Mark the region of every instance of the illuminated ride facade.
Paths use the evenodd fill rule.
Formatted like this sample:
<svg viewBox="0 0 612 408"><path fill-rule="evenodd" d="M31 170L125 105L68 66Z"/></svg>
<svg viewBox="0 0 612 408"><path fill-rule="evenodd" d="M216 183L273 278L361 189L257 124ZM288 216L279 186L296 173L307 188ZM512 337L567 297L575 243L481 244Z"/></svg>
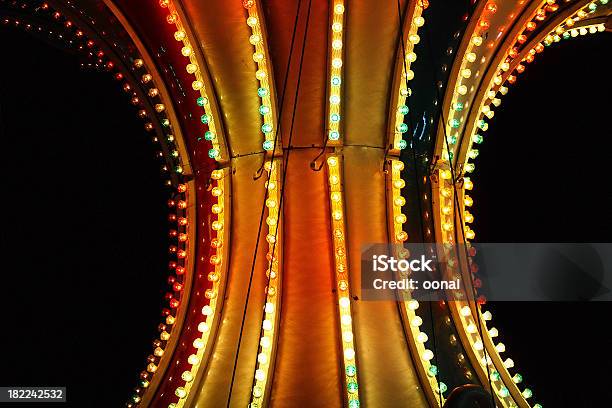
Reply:
<svg viewBox="0 0 612 408"><path fill-rule="evenodd" d="M424 155L401 154L409 150L414 130L408 119L411 95L424 86L434 86L428 77L419 82L410 66L416 61L429 1L255 0L199 1L177 0L61 0L53 1L0 1L1 23L60 41L85 56L86 65L113 75L139 113L158 148L168 183L175 193L169 202L173 257L159 332L128 406L155 407L360 407L456 407L460 398L493 399L498 407L539 407L501 342L482 298L475 302L369 302L359 299L361 246L366 243L401 243L421 240L451 244L473 240L469 175L488 126L509 87L544 49L568 38L605 31L610 9L607 0L475 1L458 36L446 83L439 86L440 108L431 123L434 130ZM475 268L470 264L461 278L468 290L474 290ZM409 180L405 174L408 166L421 166L429 176Z"/></svg>

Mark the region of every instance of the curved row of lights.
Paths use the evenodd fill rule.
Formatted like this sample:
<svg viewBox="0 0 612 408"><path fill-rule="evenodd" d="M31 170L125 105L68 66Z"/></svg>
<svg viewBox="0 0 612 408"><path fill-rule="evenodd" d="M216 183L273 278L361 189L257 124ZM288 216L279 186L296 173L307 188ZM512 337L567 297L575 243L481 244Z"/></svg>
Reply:
<svg viewBox="0 0 612 408"><path fill-rule="evenodd" d="M499 65L479 108L478 118L471 134L465 162L461 167L467 173L474 172L474 164L467 161L478 157L478 152L472 145L482 143L483 137L479 133L487 130L488 126L486 119L492 119L494 113L487 101L495 107L501 106L501 96L509 92L505 82L511 84L515 83L517 75L525 71L525 63L531 63L537 54L543 52L544 47L565 38L569 38L605 30L602 24L572 29L575 23L597 10L597 2L592 2L583 7L546 35L543 42L530 49L519 63L515 61L520 52L521 45L525 44L529 37L529 32L534 31L538 24L543 21L551 14L557 11L559 7L553 0L549 0L536 10L530 21L526 23L505 57ZM459 304L460 318L467 332L472 335L470 339L473 349L477 351L492 345L496 355L487 356L483 352L480 356L481 365L493 365L494 360L501 361L500 353L505 352L505 345L501 342L494 345L493 338L498 336L499 332L495 327L488 327L492 317L491 312L478 309L480 322L486 329L480 338L469 304ZM508 370L514 367L513 359L507 358L502 363L503 368L490 373L492 382L497 383L496 392L499 398L510 400L508 407L514 404L511 391L506 385L511 382L513 388L524 381L522 375L516 372L511 378ZM455 94L458 98L452 102L452 113L459 114L465 107L458 97L466 94L467 89L458 81ZM442 225L451 232L453 224L452 200L442 207L442 217L447 217ZM450 133L461 125L460 119L454 118L450 119L446 126L451 136L448 142L451 146L456 144L458 138ZM524 406L529 406L526 400L532 397L533 393L529 388L524 388L518 397ZM463 191L473 189L473 183L469 177L463 177ZM466 243L473 239L475 234L468 226L464 224ZM460 201L466 207L473 206L473 199L468 195L464 195ZM465 210L463 219L466 224L473 222L474 218L470 212ZM448 170L441 170L440 178L449 180L453 177ZM444 152L443 159L452 162L454 150ZM473 62L474 56L469 54L469 49L463 62ZM462 65L460 72L464 78L469 78L468 73ZM472 44L482 43L476 37L472 37ZM541 408L541 405L536 403L533 408ZM601 0L601 4L605 5L609 1ZM509 69L514 64L514 70ZM455 187L449 186L450 191Z"/></svg>
<svg viewBox="0 0 612 408"><path fill-rule="evenodd" d="M249 40L254 49L253 58L257 68L255 76L259 83L257 93L260 100L259 112L262 118L261 129L264 135L263 148L271 156L270 160L265 162L264 168L268 174L266 185L266 199L265 203L267 210L266 224L268 229L266 239L268 246L266 275L268 284L266 288L266 300L261 328L256 367L253 380L250 408L258 408L264 406L269 385L270 370L272 366L273 354L276 347L276 333L279 322L278 303L281 288L280 263L281 253L280 244L281 216L280 206L281 200L281 183L280 171L282 164L282 158L275 158L277 150L282 150L282 143L276 143L278 133L276 120L277 116L272 83L273 79L267 44L266 34L261 15L260 5L254 0L243 0L242 5L247 11L248 16L246 22L252 31Z"/></svg>
<svg viewBox="0 0 612 408"><path fill-rule="evenodd" d="M409 109L406 103L407 99L411 94L411 90L408 86L408 82L414 78L414 72L410 69L412 63L416 61L417 56L414 51L415 47L420 41L420 37L417 30L425 24L425 20L422 14L424 10L428 8L429 3L425 0L420 0L415 4L413 14L410 23L406 41L402 48L401 53L403 60L401 63L401 75L398 88L395 97L397 101L395 108L395 119L393 126L392 132L394 136L392 145L394 150L401 150L407 148L407 141L403 139L404 134L408 131L408 126L405 122Z"/></svg>
<svg viewBox="0 0 612 408"><path fill-rule="evenodd" d="M116 81L121 82L123 91L130 95L130 103L138 108L138 117L145 121L144 127L147 132L156 132L152 117L161 124L163 135L154 134L152 141L159 145L162 137L170 155L166 158L162 150L157 151L157 157L168 160L162 167L162 171L168 175L173 170L180 179L183 172L179 150L172 132L172 127L159 91L156 86L142 59L137 58L133 60L132 69L133 74L140 77L141 84L131 84L122 72L117 68L116 64L93 39L88 38L86 34L69 18L43 2L33 10L38 16L49 17L63 28L63 32L57 34L58 39L66 40L69 47L75 47L94 62L82 66L99 68L111 74ZM168 277L168 283L171 287L171 291L167 292L164 297L169 306L162 308L163 321L158 325L159 337L154 340L152 353L148 355L146 369L141 372L138 384L126 405L132 407L139 404L159 366L170 338L176 335L172 330L176 319L176 315L182 299L186 273L188 215L187 210L187 184L178 184L172 198L167 202L171 210L168 221L172 224L169 234L174 241L169 250L174 259L169 264L170 273ZM27 31L43 31L42 27L35 28L31 23L22 23L17 19L4 18L3 23L22 27ZM144 90L151 103L152 110L148 111L148 104L144 105L136 90L139 87ZM173 183L169 178L165 184L170 187ZM53 35L54 31L48 31L49 35Z"/></svg>
<svg viewBox="0 0 612 408"><path fill-rule="evenodd" d="M225 239L226 232L224 215L227 193L226 170L220 169L212 171L210 180L211 194L213 198L213 203L211 208L212 216L210 227L213 233L210 245L212 250L209 261L213 268L206 276L212 285L203 293L208 300L208 304L202 307L200 320L197 324L197 329L200 335L194 339L192 345L195 351L186 358L190 369L184 371L181 375L182 385L175 388L174 393L178 400L169 404L168 408L179 408L184 406L196 376L208 350L210 334L218 319L217 314L218 296L225 279L224 272L223 246L226 244ZM228 159L222 155L220 138L217 133L216 120L209 95L205 85L205 79L197 59L193 43L188 36L175 4L169 0L159 0L159 6L168 9L167 23L175 26L174 39L182 44L181 54L189 60L185 67L187 73L195 76L191 86L199 95L195 102L205 110L200 119L206 130L198 140L206 140L212 145L208 152L209 157L219 162Z"/></svg>
<svg viewBox="0 0 612 408"><path fill-rule="evenodd" d="M425 24L425 20L422 14L429 5L427 1L417 1L407 24L406 42L402 47L400 66L401 64L401 74L395 97L395 117L390 130L393 137L391 142L393 151L398 152L407 147L407 141L402 138L408 130L408 126L405 122L409 109L406 102L411 93L408 83L414 78L414 72L410 69L411 65L417 58L414 47L421 41L417 30ZM415 362L423 380L427 381L431 393L427 393L430 400L433 399L438 406L442 406L444 402L444 394L447 390L447 386L443 383L438 384L437 376L439 368L431 363L434 356L433 352L425 346L429 338L420 328L424 320L418 315L417 310L421 304L415 299L411 299L410 291L403 291L402 307L407 319L408 335L411 347L418 357ZM405 198L401 195L401 190L405 187L406 183L401 174L404 164L396 154L390 161L391 189L391 211L393 223L393 234L391 241L397 249L409 238L404 229L407 218L402 209L406 202ZM398 258L402 257L402 253L397 253Z"/></svg>
<svg viewBox="0 0 612 408"><path fill-rule="evenodd" d="M276 148L275 144L276 134L276 108L270 85L273 80L269 55L267 48L267 42L265 38L265 31L263 28L258 9L259 7L255 0L242 0L243 7L248 11L248 17L246 21L251 30L251 35L248 41L253 45L254 51L252 57L257 67L255 76L259 83L259 87L257 92L261 102L259 112L262 117L262 122L261 129L264 136L264 141L262 146L265 151L274 151Z"/></svg>
<svg viewBox="0 0 612 408"><path fill-rule="evenodd" d="M209 157L218 161L226 160L228 158L222 157L219 136L217 135L216 122L210 103L209 95L205 86L205 81L198 62L193 44L189 38L173 2L169 0L159 0L159 3L162 8L167 8L169 13L166 18L167 23L177 26L174 35L174 39L178 42L182 43L181 54L190 60L185 68L188 73L195 77L191 84L193 89L201 95L197 99L197 104L204 109L204 114L200 116L201 121L207 128L200 140L203 138L211 143L212 147L208 153Z"/></svg>
<svg viewBox="0 0 612 408"><path fill-rule="evenodd" d="M517 398L521 406L529 406L525 399L533 394L528 388L519 394L515 391L518 381L509 381L508 369L514 367L514 362L508 358L501 364L500 353L506 350L502 342L493 347L492 334L497 335L498 331L479 330L480 326L487 328L486 323L491 317L490 312L483 314L478 306L477 314L479 321L475 320L468 302L458 300L451 303L451 310L460 322L470 346L469 352L474 354L482 369L491 380L491 385L497 397L504 406L514 406ZM489 28L488 18L498 10L494 2L490 2L486 6L478 22L477 29L471 38L459 70L460 79L456 83L451 104L451 111L446 128L446 135L450 135L443 145L442 161L446 163L452 163L456 152L458 135L454 133L462 124L463 117L462 111L468 107L467 94L472 91L463 82L472 76L472 65L477 59L478 48L482 45L484 36ZM455 187L452 183L452 173L448 170L439 170L440 188L439 195L441 226L444 235L443 242L454 243L455 210L463 211L455 208L453 191ZM532 20L542 21L551 13L559 9L554 0L548 0L533 13ZM469 243L476 235L467 224L473 222L473 215L466 209L463 214L465 240ZM463 191L473 189L473 182L465 176L460 199L465 207L470 207L473 201L469 195L463 196ZM473 165L467 163L460 171L473 172ZM473 158L477 157L478 151L468 151L468 157ZM535 28L535 23L531 20L527 25L530 32ZM491 94L493 104L497 106L501 102ZM485 109L487 117L493 117L493 111ZM483 119L480 128L488 127ZM468 273L474 275L472 268ZM477 279L473 279L476 287ZM479 298L479 307L482 302Z"/></svg>

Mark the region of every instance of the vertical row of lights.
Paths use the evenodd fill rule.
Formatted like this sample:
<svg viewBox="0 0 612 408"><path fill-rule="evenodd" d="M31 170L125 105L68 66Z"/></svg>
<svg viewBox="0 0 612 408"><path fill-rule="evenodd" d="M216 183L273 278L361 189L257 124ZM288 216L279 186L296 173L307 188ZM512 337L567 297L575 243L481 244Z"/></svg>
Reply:
<svg viewBox="0 0 612 408"><path fill-rule="evenodd" d="M341 162L341 157L333 153L326 159L327 167L330 203L333 250L339 318L344 376L345 397L349 408L358 408L360 405L357 369L351 306L349 276L345 228ZM344 51L343 36L345 21L345 8L343 0L334 0L331 4L331 30L329 56L329 76L327 112L328 117L327 126L327 140L333 144L340 144L341 130L343 57Z"/></svg>
<svg viewBox="0 0 612 408"><path fill-rule="evenodd" d="M351 307L348 261L347 253L342 181L341 158L335 154L327 157L327 163L333 243L337 296L343 354L344 382L346 389L346 397L349 408L358 408L360 404L358 388L358 380Z"/></svg>
<svg viewBox="0 0 612 408"><path fill-rule="evenodd" d="M401 79L399 83L395 115L393 149L400 150L407 148L407 142L402 137L408 130L408 126L405 122L405 117L409 112L406 99L412 94L408 84L414 77L414 72L410 69L411 65L417 58L414 47L421 41L417 30L425 24L425 20L422 14L429 4L427 0L416 2L414 9L402 55L404 59L401 64ZM410 335L419 357L418 366L425 374L439 406L443 406L444 396L441 401L438 394L446 392L446 385L437 381L438 368L430 362L435 355L425 345L428 340L428 335L420 330L423 320L417 313L419 302L411 297L410 291L405 291L403 304L409 324ZM404 168L403 162L397 159L391 159L391 184L393 227L393 243L400 247L409 238L403 226L407 221L407 217L403 214L402 209L406 202L405 198L401 195L401 191L405 186L405 182L402 178L401 173Z"/></svg>
<svg viewBox="0 0 612 408"><path fill-rule="evenodd" d="M280 289L279 260L281 251L279 247L280 209L281 194L280 187L280 168L283 160L274 158L276 149L280 147L275 145L276 137L275 108L273 104L273 95L271 91L271 63L268 57L265 35L256 0L243 0L242 5L247 10L248 16L246 22L252 31L249 40L254 49L252 57L256 65L255 77L259 82L257 93L260 100L259 112L262 118L261 130L264 136L263 149L271 154L271 159L265 163L264 167L268 174L268 179L266 183L266 199L265 203L268 213L266 219L268 230L266 238L268 245L267 259L268 263L266 274L268 285L266 289L266 300L258 350L256 370L254 376L250 407L258 408L264 405L274 346L276 326L278 322L277 303Z"/></svg>
<svg viewBox="0 0 612 408"><path fill-rule="evenodd" d="M207 277L211 283L211 287L205 291L205 296L209 301L201 310L201 318L197 325L198 332L202 333L191 343L195 351L188 356L187 363L192 367L181 374L184 385L178 386L175 390L175 394L178 398L178 402L169 404L169 408L178 408L184 406L206 351L209 340L210 332L215 323L219 291L223 280L223 249L225 232L224 215L226 175L224 170L214 170L211 174L211 194L214 198L211 210L212 214L210 227L213 231L211 242L212 253L209 259L212 268ZM221 154L220 143L216 130L213 112L204 82L204 77L200 69L194 48L173 2L169 0L159 0L161 8L167 8L169 13L166 18L167 23L174 25L176 29L174 39L182 44L181 54L189 60L185 68L188 74L195 76L191 86L199 95L196 100L197 105L204 109L200 119L206 129L203 134L198 140L206 140L212 144L207 156L218 161L225 159Z"/></svg>
<svg viewBox="0 0 612 408"><path fill-rule="evenodd" d="M331 46L330 54L331 54L329 70L330 75L328 112L328 140L332 142L337 142L340 140L341 126L340 127L341 115L342 81L343 67L343 51L344 47L343 40L343 36L345 16L345 8L343 0L334 0L332 5Z"/></svg>
<svg viewBox="0 0 612 408"><path fill-rule="evenodd" d="M267 382L270 372L270 365L274 343L276 326L278 321L277 308L278 296L280 288L279 281L279 256L280 250L277 244L279 240L280 200L280 181L278 177L282 159L274 159L265 163L265 170L270 174L266 185L267 195L265 204L268 211L266 222L268 226L268 233L266 239L268 243L268 252L267 256L268 264L267 272L268 284L266 291L266 302L264 308L264 319L262 324L253 389L250 408L258 408L263 407Z"/></svg>
<svg viewBox="0 0 612 408"><path fill-rule="evenodd" d="M183 56L188 58L189 62L185 68L189 75L193 75L194 79L191 84L193 89L200 94L196 102L204 111L200 118L201 122L208 128L198 140L204 139L210 142L212 146L208 153L209 157L218 161L222 161L221 153L219 139L216 131L215 120L210 106L210 102L205 85L203 74L201 73L194 48L179 17L179 15L173 2L169 0L160 0L159 3L162 8L167 8L169 13L166 18L167 23L176 26L176 31L174 34L174 39L182 44L181 52Z"/></svg>
<svg viewBox="0 0 612 408"><path fill-rule="evenodd" d="M276 135L275 128L275 114L274 110L270 84L273 79L269 76L271 75L270 62L267 53L267 49L257 4L254 0L244 0L242 3L248 13L247 24L251 29L251 35L248 41L253 45L254 51L252 57L257 67L255 75L259 83L258 93L261 103L259 108L259 112L262 117L262 123L261 130L264 135L263 150L274 152Z"/></svg>
<svg viewBox="0 0 612 408"><path fill-rule="evenodd" d="M407 40L404 47L405 55L401 71L401 80L399 85L395 115L393 149L400 150L407 148L407 141L403 139L403 135L408 131L408 126L405 122L405 117L408 113L409 109L406 102L411 93L411 89L406 84L414 78L414 73L410 68L412 63L416 61L417 56L414 50L416 45L420 42L420 38L418 34L418 29L424 25L425 20L422 16L423 11L427 8L429 4L427 0L422 0L417 2L414 8L414 12L407 36Z"/></svg>

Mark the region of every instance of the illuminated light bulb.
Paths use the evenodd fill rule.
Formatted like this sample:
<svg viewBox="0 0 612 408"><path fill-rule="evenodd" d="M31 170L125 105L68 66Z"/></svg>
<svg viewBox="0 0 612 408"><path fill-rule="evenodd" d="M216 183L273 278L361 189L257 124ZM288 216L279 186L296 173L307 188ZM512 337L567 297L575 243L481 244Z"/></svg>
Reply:
<svg viewBox="0 0 612 408"><path fill-rule="evenodd" d="M514 367L514 363L512 359L508 358L503 362L504 367L508 369L512 368Z"/></svg>
<svg viewBox="0 0 612 408"><path fill-rule="evenodd" d="M472 223L474 221L474 217L470 212L466 211L464 214L464 218L466 223Z"/></svg>
<svg viewBox="0 0 612 408"><path fill-rule="evenodd" d="M342 280L338 282L338 287L341 291L345 291L348 290L348 283L344 280Z"/></svg>
<svg viewBox="0 0 612 408"><path fill-rule="evenodd" d="M264 353L259 353L257 357L257 361L261 364L267 364L268 360L268 358L266 354Z"/></svg>
<svg viewBox="0 0 612 408"><path fill-rule="evenodd" d="M411 321L411 325L414 327L418 327L422 325L423 321L421 317L417 316L415 316Z"/></svg>
<svg viewBox="0 0 612 408"><path fill-rule="evenodd" d="M335 202L339 202L341 199L341 194L338 192L333 192L331 195L331 200Z"/></svg>
<svg viewBox="0 0 612 408"><path fill-rule="evenodd" d="M265 336L260 339L260 346L263 348L270 348L271 344L271 339L268 337Z"/></svg>
<svg viewBox="0 0 612 408"><path fill-rule="evenodd" d="M199 349L203 348L205 344L204 341L200 338L198 338L193 341L193 347L197 349Z"/></svg>
<svg viewBox="0 0 612 408"><path fill-rule="evenodd" d="M341 78L337 76L333 76L331 79L331 84L334 86L339 86L341 83Z"/></svg>
<svg viewBox="0 0 612 408"><path fill-rule="evenodd" d="M464 188L467 190L472 190L473 188L473 183L469 177L464 177Z"/></svg>
<svg viewBox="0 0 612 408"><path fill-rule="evenodd" d="M532 389L526 388L525 389L522 393L523 397L527 399L532 397L533 395L533 394L531 390Z"/></svg>
<svg viewBox="0 0 612 408"><path fill-rule="evenodd" d="M187 395L187 394L186 390L182 387L178 387L175 391L175 395L181 399L184 399Z"/></svg>
<svg viewBox="0 0 612 408"><path fill-rule="evenodd" d="M329 132L329 139L334 141L339 140L340 136L339 132L334 130L333 130Z"/></svg>
<svg viewBox="0 0 612 408"><path fill-rule="evenodd" d="M332 156L327 159L328 166L335 167L338 163L338 159L336 157Z"/></svg>
<svg viewBox="0 0 612 408"><path fill-rule="evenodd" d="M250 16L252 17L248 17L246 21L248 26L253 27L257 25L258 25L258 19L256 17Z"/></svg>
<svg viewBox="0 0 612 408"><path fill-rule="evenodd" d="M400 196L396 198L395 197L394 203L395 205L400 206L400 207L405 205L406 203L406 201L404 197Z"/></svg>
<svg viewBox="0 0 612 408"><path fill-rule="evenodd" d="M424 25L425 21L425 19L421 16L417 16L419 17L415 17L413 21L417 27L422 27Z"/></svg>
<svg viewBox="0 0 612 408"><path fill-rule="evenodd" d="M467 54L466 53L466 58L468 62L473 63L475 61L477 57L475 53L471 52Z"/></svg>
<svg viewBox="0 0 612 408"><path fill-rule="evenodd" d="M415 34L410 34L412 35L409 35L408 39L411 43L416 45L417 44L420 42L420 38L419 35Z"/></svg>
<svg viewBox="0 0 612 408"><path fill-rule="evenodd" d="M467 68L462 70L462 75L464 78L468 78L471 77L472 73L470 69Z"/></svg>
<svg viewBox="0 0 612 408"><path fill-rule="evenodd" d="M277 224L277 219L273 217L269 216L271 217L267 217L266 222L269 226L273 226Z"/></svg>
<svg viewBox="0 0 612 408"><path fill-rule="evenodd" d="M421 356L424 361L429 361L433 359L434 355L432 351L428 349L425 349L422 354Z"/></svg>
<svg viewBox="0 0 612 408"><path fill-rule="evenodd" d="M469 306L463 306L460 311L461 315L465 317L470 316L471 314L471 310Z"/></svg>
<svg viewBox="0 0 612 408"><path fill-rule="evenodd" d="M267 75L265 71L263 70L257 70L255 75L258 80L261 81L267 77Z"/></svg>
<svg viewBox="0 0 612 408"><path fill-rule="evenodd" d="M400 224L404 224L407 220L407 218L404 214L400 214L395 217L395 222Z"/></svg>
<svg viewBox="0 0 612 408"><path fill-rule="evenodd" d="M269 151L273 150L274 146L274 141L270 140L267 140L263 142L262 146L264 150Z"/></svg>
<svg viewBox="0 0 612 408"><path fill-rule="evenodd" d="M186 34L184 31L180 30L174 33L174 37L176 41L182 41L186 38Z"/></svg>
<svg viewBox="0 0 612 408"><path fill-rule="evenodd" d="M153 363L149 363L146 368L148 372L153 373L157 371L157 366Z"/></svg>
<svg viewBox="0 0 612 408"><path fill-rule="evenodd" d="M336 50L340 50L341 49L343 45L342 40L337 39L332 41L332 48ZM336 67L337 68L338 68L342 65L342 61L340 59L340 66Z"/></svg>
<svg viewBox="0 0 612 408"><path fill-rule="evenodd" d="M193 375L190 371L184 371L181 375L181 377L184 381L189 382L191 382L193 379L194 378Z"/></svg>
<svg viewBox="0 0 612 408"><path fill-rule="evenodd" d="M478 36L474 36L472 39L472 43L477 47L481 45L483 41L482 37Z"/></svg>
<svg viewBox="0 0 612 408"><path fill-rule="evenodd" d="M419 343L424 343L428 341L428 337L426 333L422 332L419 332L418 336L417 334L417 341L421 342Z"/></svg>
<svg viewBox="0 0 612 408"><path fill-rule="evenodd" d="M342 325L348 326L351 325L352 321L352 319L350 315L344 315L341 317L341 321Z"/></svg>
<svg viewBox="0 0 612 408"><path fill-rule="evenodd" d="M348 348L344 350L344 358L347 360L353 360L355 357L355 352L353 348Z"/></svg>
<svg viewBox="0 0 612 408"><path fill-rule="evenodd" d="M468 153L468 157L474 159L479 156L479 151L476 149L470 149Z"/></svg>
<svg viewBox="0 0 612 408"><path fill-rule="evenodd" d="M414 311L418 309L419 305L419 303L417 300L413 299L409 301L407 305L409 310L410 310Z"/></svg>
<svg viewBox="0 0 612 408"><path fill-rule="evenodd" d="M268 190L272 190L276 189L276 183L272 181L271 181L267 183L267 186Z"/></svg>
<svg viewBox="0 0 612 408"><path fill-rule="evenodd" d="M265 373L263 370L259 369L257 369L255 373L255 379L258 381L264 381L266 377Z"/></svg>
<svg viewBox="0 0 612 408"><path fill-rule="evenodd" d="M349 343L351 343L352 342L354 337L352 332L350 331L344 331L342 334L342 338L344 342Z"/></svg>
<svg viewBox="0 0 612 408"><path fill-rule="evenodd" d="M209 327L207 323L205 322L200 322L198 325L198 331L205 333L209 331Z"/></svg>
<svg viewBox="0 0 612 408"><path fill-rule="evenodd" d="M490 13L494 14L497 10L497 7L495 3L491 3L487 4L487 9Z"/></svg>
<svg viewBox="0 0 612 408"><path fill-rule="evenodd" d="M501 86L499 90L499 91L502 95L506 95L508 92L508 88L504 86Z"/></svg>
<svg viewBox="0 0 612 408"><path fill-rule="evenodd" d="M336 113L332 113L330 116L330 121L333 122L339 122L340 120L340 115Z"/></svg>
<svg viewBox="0 0 612 408"><path fill-rule="evenodd" d="M169 0L160 0L159 3L159 5L163 8L167 8L169 4Z"/></svg>
<svg viewBox="0 0 612 408"><path fill-rule="evenodd" d="M273 326L272 321L268 320L270 319L265 319L262 324L263 331L264 330L269 331L273 329Z"/></svg>
<svg viewBox="0 0 612 408"><path fill-rule="evenodd" d="M152 98L156 97L159 93L158 89L156 88L152 88L148 90L148 96Z"/></svg>
<svg viewBox="0 0 612 408"><path fill-rule="evenodd" d="M340 103L340 96L336 95L331 95L330 98L330 103L336 105Z"/></svg>
<svg viewBox="0 0 612 408"><path fill-rule="evenodd" d="M257 34L254 34L249 37L249 42L253 45L255 45L261 42L261 36Z"/></svg>
<svg viewBox="0 0 612 408"><path fill-rule="evenodd" d="M506 348L504 344L502 343L498 343L495 347L498 353L500 353L505 352Z"/></svg>
<svg viewBox="0 0 612 408"><path fill-rule="evenodd" d="M164 354L164 350L159 347L156 347L154 350L153 354L158 357L160 357Z"/></svg>
<svg viewBox="0 0 612 408"><path fill-rule="evenodd" d="M274 304L269 302L267 302L264 309L266 313L270 314L274 312L275 308Z"/></svg>
<svg viewBox="0 0 612 408"><path fill-rule="evenodd" d="M272 125L268 123L264 123L261 128L262 132L268 134L266 133L271 133L273 129Z"/></svg>
<svg viewBox="0 0 612 408"><path fill-rule="evenodd" d="M164 111L165 109L165 105L163 104L155 104L155 111L158 113L160 113Z"/></svg>
<svg viewBox="0 0 612 408"><path fill-rule="evenodd" d="M473 346L475 350L479 351L483 350L484 347L482 341L480 340L478 340L474 342L474 346Z"/></svg>
<svg viewBox="0 0 612 408"><path fill-rule="evenodd" d="M412 52L409 52L406 56L406 60L412 63L416 61L417 57L416 53Z"/></svg>
<svg viewBox="0 0 612 408"><path fill-rule="evenodd" d="M164 331L160 333L160 339L166 341L170 338L170 334L168 332Z"/></svg>
<svg viewBox="0 0 612 408"><path fill-rule="evenodd" d="M500 397L505 398L509 396L510 394L510 393L507 387L503 386L499 391L499 393Z"/></svg>
<svg viewBox="0 0 612 408"><path fill-rule="evenodd" d="M260 62L264 60L264 54L260 52L255 52L252 57L255 62ZM259 80L259 77L258 78Z"/></svg>
<svg viewBox="0 0 612 408"><path fill-rule="evenodd" d="M342 297L339 299L339 303L340 307L344 308L348 308L350 305L350 299L347 297Z"/></svg>
<svg viewBox="0 0 612 408"><path fill-rule="evenodd" d="M455 118L454 118L450 120L449 123L450 126L455 129L459 127L461 123L459 119Z"/></svg>
<svg viewBox="0 0 612 408"><path fill-rule="evenodd" d="M466 85L459 85L461 86L457 87L457 93L461 95L466 95L468 91L468 89Z"/></svg>
<svg viewBox="0 0 612 408"><path fill-rule="evenodd" d="M401 124L397 125L396 130L401 133L406 133L408 130L408 125L404 123L399 123Z"/></svg>
<svg viewBox="0 0 612 408"><path fill-rule="evenodd" d="M466 330L467 332L472 334L477 332L477 328L475 324L471 323L466 327Z"/></svg>
<svg viewBox="0 0 612 408"><path fill-rule="evenodd" d="M186 57L187 57L191 55L193 50L192 49L189 45L185 45L181 50L182 55Z"/></svg>
<svg viewBox="0 0 612 408"><path fill-rule="evenodd" d="M202 308L201 313L206 316L208 316L212 315L213 311L211 307L208 305L207 305Z"/></svg>
<svg viewBox="0 0 612 408"><path fill-rule="evenodd" d="M338 22L332 24L332 30L337 33L342 31L342 24Z"/></svg>

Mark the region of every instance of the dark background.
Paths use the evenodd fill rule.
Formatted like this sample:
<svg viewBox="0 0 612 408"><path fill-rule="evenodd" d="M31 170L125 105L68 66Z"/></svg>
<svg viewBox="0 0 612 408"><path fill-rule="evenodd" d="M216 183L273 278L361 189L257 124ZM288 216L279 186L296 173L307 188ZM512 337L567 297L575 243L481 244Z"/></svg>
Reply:
<svg viewBox="0 0 612 408"><path fill-rule="evenodd" d="M168 242L165 204L167 197L151 143L126 96L108 74L80 71L79 60L23 33L0 27L0 120L4 214L1 231L3 262L0 298L4 317L0 340L0 385L67 385L72 406L120 406L129 396L155 337L165 284ZM550 48L528 67L497 110L476 161L474 227L480 242L583 242L610 241L612 226L612 188L607 180L612 154L610 143L610 65L603 62L611 47L610 33L565 41ZM612 347L609 326L611 306L607 304L500 303L491 305L502 340L535 396L545 407L609 407L606 393L612 380Z"/></svg>
<svg viewBox="0 0 612 408"><path fill-rule="evenodd" d="M476 239L480 242L612 242L612 185L610 178L612 159L611 95L610 62L606 57L612 49L612 34L604 33L567 40L549 47L530 64L501 102L479 148L480 156L475 160L476 170L472 177ZM610 329L612 305L607 303L502 302L489 305L494 317L493 323L500 331L500 340L505 343L508 357L512 358L526 385L533 390L535 402L539 402L546 408L590 408L611 406L609 392L612 381L612 333Z"/></svg>
<svg viewBox="0 0 612 408"><path fill-rule="evenodd" d="M137 384L139 372L144 369L161 319L162 298L166 284L168 256L167 191L164 187L153 143L121 87L109 74L83 71L79 67L80 59L17 30L0 26L0 126L3 212L1 233L2 259L0 293L2 324L0 339L0 384L4 386L19 385L67 386L70 406L122 407Z"/></svg>

